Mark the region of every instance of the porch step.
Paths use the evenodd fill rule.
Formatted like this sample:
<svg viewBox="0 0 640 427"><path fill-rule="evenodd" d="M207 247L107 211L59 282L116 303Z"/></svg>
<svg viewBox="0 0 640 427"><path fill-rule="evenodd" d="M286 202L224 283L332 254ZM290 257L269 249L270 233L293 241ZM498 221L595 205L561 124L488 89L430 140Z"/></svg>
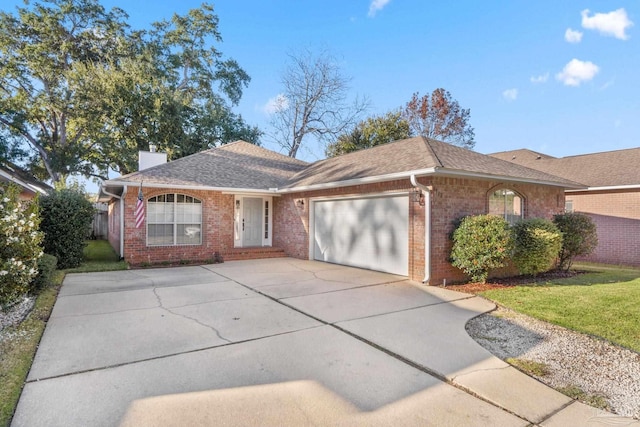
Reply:
<svg viewBox="0 0 640 427"><path fill-rule="evenodd" d="M230 249L222 253L224 261L259 259L272 258L285 257L287 256L283 249L274 247L248 247L246 248L236 248Z"/></svg>

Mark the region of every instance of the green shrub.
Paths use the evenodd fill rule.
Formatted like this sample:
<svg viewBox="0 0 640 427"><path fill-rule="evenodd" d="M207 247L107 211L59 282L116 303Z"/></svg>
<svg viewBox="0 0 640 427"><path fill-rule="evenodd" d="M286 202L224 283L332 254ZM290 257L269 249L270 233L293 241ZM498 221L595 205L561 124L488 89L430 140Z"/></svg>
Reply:
<svg viewBox="0 0 640 427"><path fill-rule="evenodd" d="M470 276L473 281L483 283L487 280L490 270L506 266L513 244L509 224L501 217L490 215L481 215L477 216L469 216L462 219L452 235L453 243L451 258L452 265L460 269Z"/></svg>
<svg viewBox="0 0 640 427"><path fill-rule="evenodd" d="M566 213L553 216L553 221L560 231L563 238L558 260L558 268L567 270L571 267L574 257L582 255L587 255L593 252L597 246L598 242L596 226L590 217L584 214L578 213Z"/></svg>
<svg viewBox="0 0 640 427"><path fill-rule="evenodd" d="M9 185L5 187L0 186L0 307L9 304L28 291L32 279L38 272L38 261L42 254L42 233L38 231L40 220L37 202L19 202L20 190L14 185Z"/></svg>
<svg viewBox="0 0 640 427"><path fill-rule="evenodd" d="M512 259L521 274L530 274L535 276L539 273L549 271L553 266L559 253L562 243L562 235L554 223L549 220L536 218L520 221L513 226L514 240L515 245Z"/></svg>
<svg viewBox="0 0 640 427"><path fill-rule="evenodd" d="M31 285L31 291L36 292L50 285L52 280L53 274L55 272L57 265L57 259L54 255L44 254L38 261L38 271L37 275L33 279Z"/></svg>
<svg viewBox="0 0 640 427"><path fill-rule="evenodd" d="M83 251L90 228L94 212L92 204L78 191L65 189L56 191L39 199L42 212L41 230L45 232L44 241L44 251L56 257L58 261L58 268L62 269L78 267L83 262Z"/></svg>

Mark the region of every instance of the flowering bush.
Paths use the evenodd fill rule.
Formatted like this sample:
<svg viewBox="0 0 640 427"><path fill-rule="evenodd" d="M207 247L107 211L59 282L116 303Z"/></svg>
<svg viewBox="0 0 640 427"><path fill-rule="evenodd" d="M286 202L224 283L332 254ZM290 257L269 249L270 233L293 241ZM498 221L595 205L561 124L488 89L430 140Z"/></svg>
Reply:
<svg viewBox="0 0 640 427"><path fill-rule="evenodd" d="M38 261L43 253L41 245L43 236L39 229L40 220L38 204L34 202L22 204L19 200L19 190L14 184L6 187L0 186L0 306L7 305L29 290L30 283L38 273Z"/></svg>

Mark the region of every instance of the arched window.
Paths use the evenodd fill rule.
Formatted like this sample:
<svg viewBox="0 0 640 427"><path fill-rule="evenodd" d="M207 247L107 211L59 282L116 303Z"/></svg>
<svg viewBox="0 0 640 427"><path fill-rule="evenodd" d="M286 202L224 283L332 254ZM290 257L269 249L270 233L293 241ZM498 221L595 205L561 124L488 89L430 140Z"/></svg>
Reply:
<svg viewBox="0 0 640 427"><path fill-rule="evenodd" d="M202 205L201 201L193 197L182 194L169 194L157 195L147 200L147 246L174 245L198 245L202 243Z"/></svg>
<svg viewBox="0 0 640 427"><path fill-rule="evenodd" d="M523 199L519 194L512 190L508 189L499 189L489 194L488 207L488 213L494 215L502 216L506 221L513 225L514 224L523 218L524 211L523 206Z"/></svg>

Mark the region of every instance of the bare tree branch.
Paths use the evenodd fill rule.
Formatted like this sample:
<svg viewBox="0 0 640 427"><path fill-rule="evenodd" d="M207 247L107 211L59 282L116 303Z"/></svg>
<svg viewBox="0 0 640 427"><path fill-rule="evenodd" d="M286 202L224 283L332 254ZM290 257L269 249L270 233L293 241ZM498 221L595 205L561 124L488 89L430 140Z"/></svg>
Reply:
<svg viewBox="0 0 640 427"><path fill-rule="evenodd" d="M347 101L350 79L343 75L337 60L325 50L316 56L309 49L289 55L289 63L281 78L284 90L282 94L284 101L272 116L271 125L274 130L272 137L287 151L290 157L295 157L307 136L312 136L323 142L335 138L347 128L356 123L363 112L368 109L369 104L367 99L356 99L352 102Z"/></svg>

